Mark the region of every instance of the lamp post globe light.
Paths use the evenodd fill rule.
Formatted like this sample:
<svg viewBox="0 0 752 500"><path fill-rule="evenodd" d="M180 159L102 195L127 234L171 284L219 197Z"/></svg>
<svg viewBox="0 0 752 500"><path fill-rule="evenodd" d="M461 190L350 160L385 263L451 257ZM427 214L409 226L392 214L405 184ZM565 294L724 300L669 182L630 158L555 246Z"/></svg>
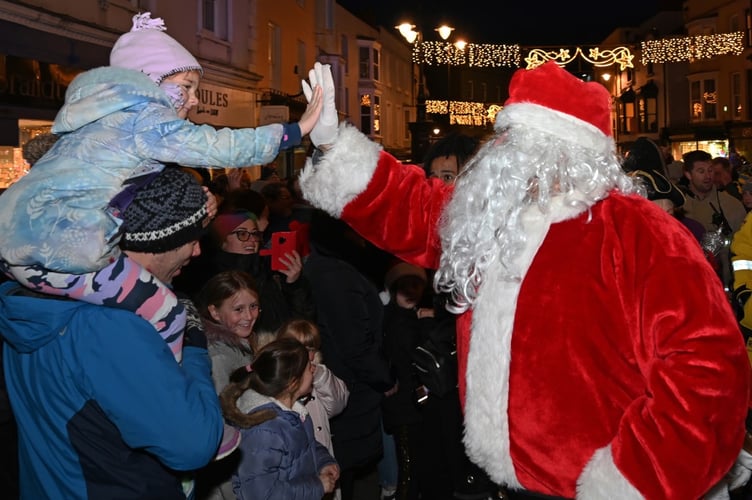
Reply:
<svg viewBox="0 0 752 500"><path fill-rule="evenodd" d="M395 27L409 44L413 45L413 63L417 63L418 69L418 80L416 102L416 121L409 123L411 135L411 151L412 161L416 163L421 162L430 145L430 135L435 123L426 119L426 102L425 85L423 71L423 59L421 55L421 45L423 37L420 31L416 30L416 26L409 22L404 22ZM447 40L454 29L446 24L434 29L443 40ZM447 81L447 91L449 84Z"/></svg>

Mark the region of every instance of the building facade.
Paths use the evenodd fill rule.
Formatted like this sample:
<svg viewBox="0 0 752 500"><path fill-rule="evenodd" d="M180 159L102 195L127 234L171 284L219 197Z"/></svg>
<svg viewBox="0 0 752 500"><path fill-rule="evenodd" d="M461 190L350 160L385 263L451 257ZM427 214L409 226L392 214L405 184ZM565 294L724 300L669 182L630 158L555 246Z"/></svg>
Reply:
<svg viewBox="0 0 752 500"><path fill-rule="evenodd" d="M0 190L27 171L20 149L29 138L49 130L69 83L80 72L109 63L109 50L120 35L131 28L133 15L146 11L164 19L168 33L193 53L205 69L199 93L200 103L189 115L189 120L218 127L253 127L273 122L299 120L307 104L300 85L315 61L332 64L341 118L350 121L388 149L401 152L409 147L405 118L410 109L410 47L399 42L395 35L366 24L331 0L81 0L74 2L54 0L0 1ZM281 155L274 161L281 176L292 175L305 164L306 145ZM253 176L258 166L249 166Z"/></svg>

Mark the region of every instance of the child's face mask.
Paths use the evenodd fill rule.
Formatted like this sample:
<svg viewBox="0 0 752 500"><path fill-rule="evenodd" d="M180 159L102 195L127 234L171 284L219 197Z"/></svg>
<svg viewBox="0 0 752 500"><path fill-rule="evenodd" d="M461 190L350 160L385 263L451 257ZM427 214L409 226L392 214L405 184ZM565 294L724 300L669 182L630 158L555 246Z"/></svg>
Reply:
<svg viewBox="0 0 752 500"><path fill-rule="evenodd" d="M165 81L160 84L160 87L165 91L169 98L174 109L178 112L186 105L188 98L187 93L183 87L176 83Z"/></svg>
<svg viewBox="0 0 752 500"><path fill-rule="evenodd" d="M174 74L166 78L160 85L160 86L168 95L179 117L184 119L187 118L189 110L199 103L199 101L197 93L201 74L196 71L187 71Z"/></svg>

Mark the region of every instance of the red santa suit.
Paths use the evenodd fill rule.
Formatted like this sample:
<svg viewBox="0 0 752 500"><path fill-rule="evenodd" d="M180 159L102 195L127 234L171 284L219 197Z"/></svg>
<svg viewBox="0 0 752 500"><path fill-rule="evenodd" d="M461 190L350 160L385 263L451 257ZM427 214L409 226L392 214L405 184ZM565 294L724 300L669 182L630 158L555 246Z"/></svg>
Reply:
<svg viewBox="0 0 752 500"><path fill-rule="evenodd" d="M647 199L612 191L590 207L574 206L555 196L546 214L533 205L523 214L528 244L516 258L524 273L520 281L500 279L501 265L488 267L471 309L458 320L458 347L461 395L465 413L465 443L469 456L500 484L554 496L601 499L698 499L729 471L742 445L749 387L749 368L742 339L721 285L689 231ZM435 179L426 179L420 168L402 164L351 126L341 126L338 140L316 165L308 165L300 180L306 199L345 221L373 243L416 265L436 268L441 250L436 228L439 216L453 189ZM505 117L514 122L518 108Z"/></svg>

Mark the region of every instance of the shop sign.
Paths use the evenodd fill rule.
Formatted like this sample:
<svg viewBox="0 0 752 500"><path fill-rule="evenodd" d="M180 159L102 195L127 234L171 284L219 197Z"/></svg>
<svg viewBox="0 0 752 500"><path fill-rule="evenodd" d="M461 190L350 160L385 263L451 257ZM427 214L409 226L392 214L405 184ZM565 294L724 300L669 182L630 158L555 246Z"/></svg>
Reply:
<svg viewBox="0 0 752 500"><path fill-rule="evenodd" d="M289 107L284 105L269 105L261 107L259 119L259 126L275 123L285 123L289 121Z"/></svg>
<svg viewBox="0 0 752 500"><path fill-rule="evenodd" d="M253 94L249 92L222 87L208 83L202 82L198 92L199 104L193 108L189 114L189 119L195 123L227 127L249 127L253 126L254 117Z"/></svg>
<svg viewBox="0 0 752 500"><path fill-rule="evenodd" d="M58 65L46 63L35 60L0 54L0 103L24 107L59 109L64 102L66 89L75 76L83 70Z"/></svg>

